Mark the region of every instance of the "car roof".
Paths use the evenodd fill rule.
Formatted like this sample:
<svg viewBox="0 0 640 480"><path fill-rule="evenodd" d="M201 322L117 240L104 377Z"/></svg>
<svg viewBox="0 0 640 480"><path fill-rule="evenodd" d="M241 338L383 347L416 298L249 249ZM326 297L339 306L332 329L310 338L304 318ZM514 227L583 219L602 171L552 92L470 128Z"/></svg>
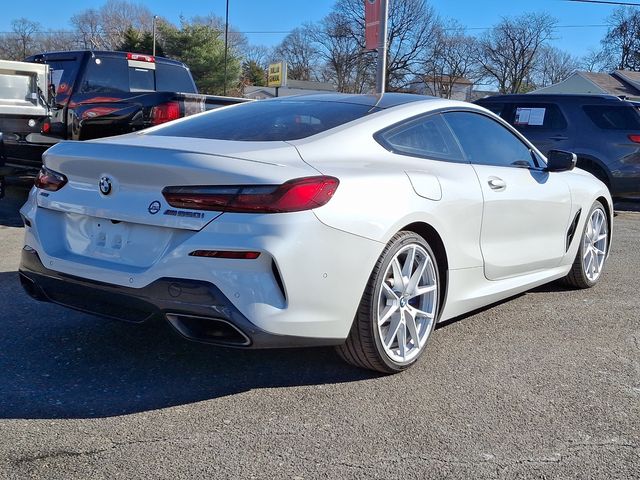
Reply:
<svg viewBox="0 0 640 480"><path fill-rule="evenodd" d="M382 94L351 94L333 93L321 94L299 95L276 98L269 101L311 101L358 104L385 109L414 102L442 100L439 98L430 96L413 94L391 92Z"/></svg>
<svg viewBox="0 0 640 480"><path fill-rule="evenodd" d="M634 103L627 99L612 95L576 94L509 94L505 95L497 95L483 98L477 101L478 104L518 102L531 102L546 101L584 104L582 103L601 104L613 104L611 103L621 104Z"/></svg>

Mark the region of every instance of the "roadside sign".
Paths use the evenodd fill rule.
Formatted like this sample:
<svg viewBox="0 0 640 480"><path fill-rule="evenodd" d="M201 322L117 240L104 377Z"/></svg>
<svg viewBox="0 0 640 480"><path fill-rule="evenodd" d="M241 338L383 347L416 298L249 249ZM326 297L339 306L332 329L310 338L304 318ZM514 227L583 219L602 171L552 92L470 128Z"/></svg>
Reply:
<svg viewBox="0 0 640 480"><path fill-rule="evenodd" d="M268 76L268 87L281 87L286 85L286 62L277 62L269 65Z"/></svg>
<svg viewBox="0 0 640 480"><path fill-rule="evenodd" d="M379 46L381 17L382 10L381 5L381 0L365 0L365 50L377 50Z"/></svg>

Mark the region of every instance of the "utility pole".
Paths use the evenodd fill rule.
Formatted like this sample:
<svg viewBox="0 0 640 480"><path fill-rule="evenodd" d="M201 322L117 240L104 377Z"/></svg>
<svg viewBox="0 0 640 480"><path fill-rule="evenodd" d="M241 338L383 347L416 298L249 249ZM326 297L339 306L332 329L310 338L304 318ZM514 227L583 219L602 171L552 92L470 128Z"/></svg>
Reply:
<svg viewBox="0 0 640 480"><path fill-rule="evenodd" d="M158 18L157 14L153 16L152 25L152 39L153 37L152 44L152 54L155 58L156 52L156 23Z"/></svg>
<svg viewBox="0 0 640 480"><path fill-rule="evenodd" d="M227 85L227 75L228 67L227 69L228 53L228 37L229 15L229 0L226 0L226 9L225 30L224 53L224 76L223 95L226 95Z"/></svg>
<svg viewBox="0 0 640 480"><path fill-rule="evenodd" d="M381 4L379 36L377 65L376 82L376 93L381 94L385 92L386 82L387 52L387 32L388 28L387 26L388 6L389 0L381 0Z"/></svg>

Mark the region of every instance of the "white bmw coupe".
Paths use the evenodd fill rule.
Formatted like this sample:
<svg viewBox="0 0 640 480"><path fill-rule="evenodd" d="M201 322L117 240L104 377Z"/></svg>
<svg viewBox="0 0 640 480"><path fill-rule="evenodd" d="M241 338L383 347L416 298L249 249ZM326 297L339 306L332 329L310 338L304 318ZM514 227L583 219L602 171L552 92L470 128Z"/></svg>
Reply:
<svg viewBox="0 0 640 480"><path fill-rule="evenodd" d="M190 117L136 133L94 141L58 143L44 154L44 166L21 212L26 228L20 270L22 285L35 298L106 317L139 322L161 317L189 339L222 345L253 348L334 345L343 358L355 365L383 372L398 372L418 361L436 324L559 278L580 289L598 283L611 245L612 200L605 185L588 173L574 168L574 154L552 150L547 158L501 119L477 105L399 93L380 96L328 94L278 99L241 104Z"/></svg>

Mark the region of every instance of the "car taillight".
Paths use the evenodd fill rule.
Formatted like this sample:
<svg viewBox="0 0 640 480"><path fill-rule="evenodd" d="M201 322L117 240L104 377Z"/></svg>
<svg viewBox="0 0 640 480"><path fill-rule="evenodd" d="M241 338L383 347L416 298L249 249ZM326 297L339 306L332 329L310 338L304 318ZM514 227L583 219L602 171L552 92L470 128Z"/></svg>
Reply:
<svg viewBox="0 0 640 480"><path fill-rule="evenodd" d="M178 102L167 102L162 104L152 107L151 112L151 119L152 125L157 125L177 119L181 117L180 110L180 106Z"/></svg>
<svg viewBox="0 0 640 480"><path fill-rule="evenodd" d="M35 181L35 187L48 191L57 191L61 189L68 181L66 177L62 174L51 170L45 167L42 167Z"/></svg>
<svg viewBox="0 0 640 480"><path fill-rule="evenodd" d="M241 213L281 213L302 211L317 208L326 204L333 196L339 184L339 179L328 176L317 176L294 179L279 185L215 186L177 187L166 187L162 192L167 202L173 207L197 210L204 210Z"/></svg>
<svg viewBox="0 0 640 480"><path fill-rule="evenodd" d="M635 143L640 143L640 134L630 134L632 135L628 135L629 140L630 140Z"/></svg>

